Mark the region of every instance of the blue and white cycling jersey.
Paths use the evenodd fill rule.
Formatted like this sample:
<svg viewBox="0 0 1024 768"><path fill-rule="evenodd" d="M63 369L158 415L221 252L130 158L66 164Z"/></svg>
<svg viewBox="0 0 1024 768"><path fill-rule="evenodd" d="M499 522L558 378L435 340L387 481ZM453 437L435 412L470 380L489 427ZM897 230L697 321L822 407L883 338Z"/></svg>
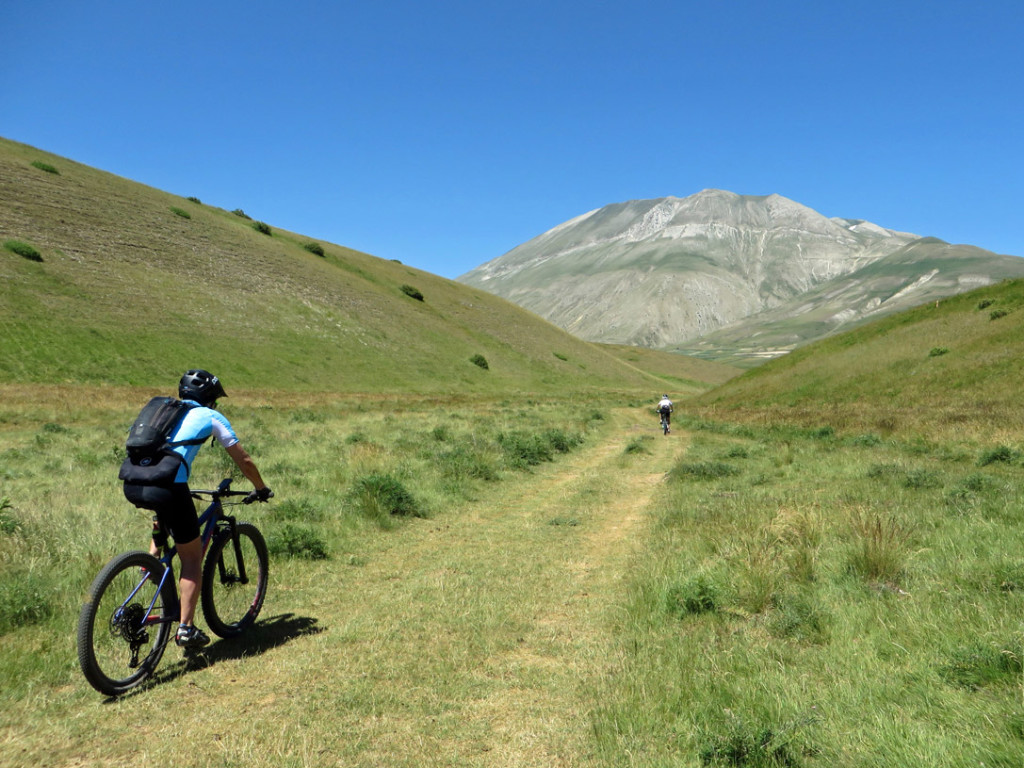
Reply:
<svg viewBox="0 0 1024 768"><path fill-rule="evenodd" d="M239 441L228 420L218 411L203 406L192 400L183 401L196 406L187 412L178 428L170 438L170 442L198 439L206 439L212 435L225 449L239 442ZM191 470L192 463L202 446L198 445L177 446L173 450L184 457L184 462L179 469L175 479L175 483L187 483Z"/></svg>

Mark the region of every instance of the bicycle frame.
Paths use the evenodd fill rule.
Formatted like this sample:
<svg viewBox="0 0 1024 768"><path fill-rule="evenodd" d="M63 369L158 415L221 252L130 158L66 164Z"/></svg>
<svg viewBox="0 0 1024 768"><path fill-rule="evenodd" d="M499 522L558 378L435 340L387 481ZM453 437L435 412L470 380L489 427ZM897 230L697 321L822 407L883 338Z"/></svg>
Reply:
<svg viewBox="0 0 1024 768"><path fill-rule="evenodd" d="M163 555L158 558L164 566L164 571L156 588L153 598L142 619L142 628L176 621L174 608L180 608L180 597L176 585L173 585L173 560L176 555L176 546L166 545ZM212 502L199 517L202 543L202 558L204 558L219 522L227 522L230 527L240 569L239 579L243 584L248 582L235 528L235 517L223 515L222 497L232 495L245 495L245 492L231 492L229 488L231 481L227 479L220 483L216 491L204 490L191 491L195 498L201 498L202 493L212 496ZM176 602L171 611L172 618L166 619L153 615L153 610L162 593L164 585L168 578L172 578L172 584ZM149 577L147 573L125 600L121 607L128 605Z"/></svg>

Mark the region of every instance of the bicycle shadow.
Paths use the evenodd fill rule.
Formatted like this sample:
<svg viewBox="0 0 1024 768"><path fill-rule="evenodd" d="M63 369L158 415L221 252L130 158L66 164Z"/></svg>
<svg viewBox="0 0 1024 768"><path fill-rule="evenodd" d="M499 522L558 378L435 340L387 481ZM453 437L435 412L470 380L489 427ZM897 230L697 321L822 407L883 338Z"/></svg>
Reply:
<svg viewBox="0 0 1024 768"><path fill-rule="evenodd" d="M236 660L260 655L300 637L318 634L326 630L318 624L318 619L292 614L281 614L258 622L240 637L229 639L219 639L201 650L188 653L172 665L164 667L156 672L147 684L135 690L140 692L153 686L170 682L187 674L209 668L222 661ZM174 651L173 640L167 647L168 652Z"/></svg>

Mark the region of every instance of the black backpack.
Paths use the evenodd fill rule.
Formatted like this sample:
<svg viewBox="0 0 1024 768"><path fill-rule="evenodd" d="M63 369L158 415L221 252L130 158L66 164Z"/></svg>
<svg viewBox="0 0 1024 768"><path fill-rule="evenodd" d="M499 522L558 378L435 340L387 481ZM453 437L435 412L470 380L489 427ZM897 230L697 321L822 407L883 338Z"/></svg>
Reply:
<svg viewBox="0 0 1024 768"><path fill-rule="evenodd" d="M118 477L126 482L147 485L172 485L184 458L175 452L173 448L186 445L199 445L205 442L205 438L170 442L169 438L176 430L187 412L195 406L171 397L153 397L142 409L131 427L126 443L127 456L122 465Z"/></svg>

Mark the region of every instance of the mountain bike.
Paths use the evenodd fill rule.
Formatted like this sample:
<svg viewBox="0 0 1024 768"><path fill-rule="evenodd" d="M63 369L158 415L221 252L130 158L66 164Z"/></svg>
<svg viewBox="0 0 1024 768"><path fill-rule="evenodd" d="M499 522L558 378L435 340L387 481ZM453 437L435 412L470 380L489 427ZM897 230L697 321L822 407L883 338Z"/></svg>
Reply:
<svg viewBox="0 0 1024 768"><path fill-rule="evenodd" d="M161 558L144 551L125 552L111 559L94 579L80 613L77 634L78 659L85 678L96 690L109 696L118 696L145 682L154 672L181 614L173 563L177 548L165 545ZM265 540L255 525L224 514L224 507L244 502L223 502L228 497L248 496L247 492L230 490L231 479L223 480L216 490L191 490L192 497L212 501L199 518L204 556L201 593L202 612L211 631L223 639L241 635L254 623L262 607L268 586L268 552ZM166 530L157 532L166 542Z"/></svg>
<svg viewBox="0 0 1024 768"><path fill-rule="evenodd" d="M665 436L670 432L670 418L668 413L660 413L661 427Z"/></svg>

